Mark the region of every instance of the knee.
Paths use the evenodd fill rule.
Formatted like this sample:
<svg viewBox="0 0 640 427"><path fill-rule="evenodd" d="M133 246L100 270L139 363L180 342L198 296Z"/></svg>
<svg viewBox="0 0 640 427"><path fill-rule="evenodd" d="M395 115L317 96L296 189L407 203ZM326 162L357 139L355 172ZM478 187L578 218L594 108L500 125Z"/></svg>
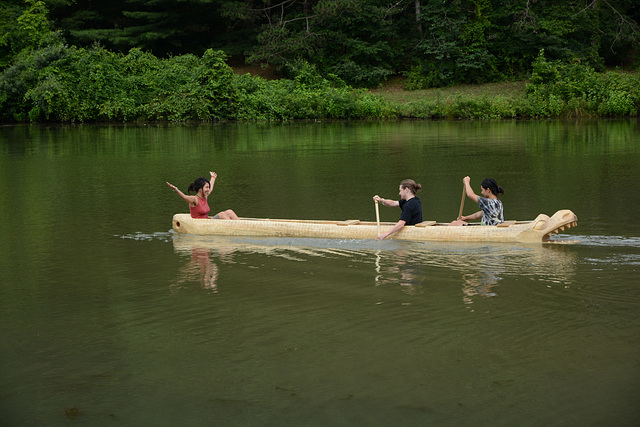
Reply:
<svg viewBox="0 0 640 427"><path fill-rule="evenodd" d="M238 218L234 211L232 210L227 210L219 213L220 220L221 219L229 220L232 219L236 219Z"/></svg>

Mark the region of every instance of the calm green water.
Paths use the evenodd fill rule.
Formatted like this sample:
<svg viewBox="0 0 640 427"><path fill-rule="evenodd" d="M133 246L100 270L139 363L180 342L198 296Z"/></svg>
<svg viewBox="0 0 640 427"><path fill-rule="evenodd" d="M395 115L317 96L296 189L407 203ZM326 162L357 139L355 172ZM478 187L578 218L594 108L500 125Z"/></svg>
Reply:
<svg viewBox="0 0 640 427"><path fill-rule="evenodd" d="M488 426L589 425L637 426L640 422L640 220L640 123L635 121L555 122L427 122L285 125L0 127L0 325L0 416L2 425L396 425ZM299 239L226 239L176 235L170 231L172 214L188 209L166 185L165 180L182 187L211 169L220 176L210 199L213 211L232 208L241 216L283 218L375 220L372 196L395 197L400 180L410 177L421 183L425 220L450 221L458 214L463 176L470 175L475 189L484 177L493 176L503 188L506 219L529 219L569 207L579 216L578 226L548 245L483 245ZM397 221L400 210L381 209L382 221Z"/></svg>

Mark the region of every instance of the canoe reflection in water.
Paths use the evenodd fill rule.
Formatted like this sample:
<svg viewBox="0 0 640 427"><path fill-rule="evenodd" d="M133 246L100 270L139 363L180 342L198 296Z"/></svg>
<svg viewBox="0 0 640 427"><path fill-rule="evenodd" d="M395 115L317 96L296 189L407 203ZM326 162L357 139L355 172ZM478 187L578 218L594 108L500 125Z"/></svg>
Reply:
<svg viewBox="0 0 640 427"><path fill-rule="evenodd" d="M501 243L491 244L449 243L359 240L280 238L241 238L189 235L175 233L173 237L174 250L180 254L190 256L190 261L181 271L175 287L184 286L186 281L201 280L204 288L217 291L219 271L215 261L222 264L238 263L237 255L257 254L298 262L312 262L316 258L347 260L345 267L351 270L353 265L365 265L362 280L371 280L374 286L400 286L400 290L407 295L417 295L435 290L445 282L458 278L461 282L462 299L465 304L471 304L475 298L489 298L499 296L499 287L506 277L543 282L549 286L571 284L575 273L576 255L570 245L560 244L533 245ZM368 274L366 266L372 264L373 268Z"/></svg>
<svg viewBox="0 0 640 427"><path fill-rule="evenodd" d="M463 300L464 304L472 304L475 298L490 298L499 296L500 283L506 278L527 279L543 282L549 285L562 285L567 286L572 283L576 266L576 253L567 245L556 244L538 245L503 244L487 245L479 245L475 244L461 245L452 244L447 247L441 246L434 246L425 254L424 261L433 265L445 267L461 273Z"/></svg>
<svg viewBox="0 0 640 427"><path fill-rule="evenodd" d="M462 271L457 264L450 262L454 255L442 251L425 253L402 251L395 251L388 253L376 251L376 286L385 286L399 283L403 292L409 295L415 295L423 293L424 283L430 288L438 286L441 277L435 278L428 272L424 271L424 267L428 265L446 268L450 271L453 266L453 276L460 274L463 280L462 293L465 304L471 304L473 296L492 297L499 295L493 289L502 280L503 268L498 268L492 263L490 268L483 268L484 263L480 262L480 267L471 261L469 265L463 267ZM467 255L468 259L472 259L472 256ZM451 277L451 273L445 276Z"/></svg>
<svg viewBox="0 0 640 427"><path fill-rule="evenodd" d="M498 295L494 289L502 279L504 269L500 267L494 262L474 262L475 257L488 258L472 253L472 247L468 245L466 257L468 264L464 265L459 265L452 260L461 254L441 249L434 251L401 251L386 252L376 251L376 286L387 286L399 283L403 292L409 295L417 295L422 293L426 282L427 289L439 286L441 276L434 278L432 273L425 271L425 266L440 267L452 270L454 276L460 275L463 280L462 291L465 304L472 304L472 297L494 297ZM445 274L449 278L452 274Z"/></svg>
<svg viewBox="0 0 640 427"><path fill-rule="evenodd" d="M376 272L375 281L375 286L382 286L399 284L403 293L410 295L417 295L423 293L423 284L427 275L422 270L423 264L412 259L409 251L403 250L397 250L392 252L377 250L375 253L375 268Z"/></svg>
<svg viewBox="0 0 640 427"><path fill-rule="evenodd" d="M480 272L463 274L463 278L465 282L462 289L464 295L463 300L467 305L473 303L472 297L476 296L491 297L499 296L492 288L498 286L498 282L503 279L499 275L493 272L484 272Z"/></svg>

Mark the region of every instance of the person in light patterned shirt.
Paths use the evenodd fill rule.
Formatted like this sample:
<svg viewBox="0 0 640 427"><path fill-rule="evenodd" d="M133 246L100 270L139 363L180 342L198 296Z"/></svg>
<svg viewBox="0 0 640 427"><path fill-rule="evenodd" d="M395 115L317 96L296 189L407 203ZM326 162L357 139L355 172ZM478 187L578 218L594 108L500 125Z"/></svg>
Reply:
<svg viewBox="0 0 640 427"><path fill-rule="evenodd" d="M450 225L469 225L468 221L476 219L481 219L481 225L496 225L504 222L503 206L501 201L497 198L499 194L504 194L504 190L497 185L496 181L492 178L486 178L481 184L481 192L482 196L477 196L472 189L470 183L470 177L466 176L463 180L466 190L466 195L471 199L478 204L481 210L470 215L462 216L458 219L450 223Z"/></svg>

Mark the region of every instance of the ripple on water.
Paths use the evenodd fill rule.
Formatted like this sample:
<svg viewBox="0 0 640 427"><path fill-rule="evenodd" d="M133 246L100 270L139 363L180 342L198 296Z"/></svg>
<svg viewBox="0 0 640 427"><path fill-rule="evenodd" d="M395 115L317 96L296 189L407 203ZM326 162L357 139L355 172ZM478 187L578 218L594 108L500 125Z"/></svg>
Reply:
<svg viewBox="0 0 640 427"><path fill-rule="evenodd" d="M592 246L615 247L631 247L640 248L640 237L628 236L613 236L591 235L554 235L548 244L573 244L581 246Z"/></svg>
<svg viewBox="0 0 640 427"><path fill-rule="evenodd" d="M125 235L113 235L116 237L127 240L144 241L159 241L170 242L172 237L171 236L176 233L168 232L160 232L148 233L136 232Z"/></svg>

